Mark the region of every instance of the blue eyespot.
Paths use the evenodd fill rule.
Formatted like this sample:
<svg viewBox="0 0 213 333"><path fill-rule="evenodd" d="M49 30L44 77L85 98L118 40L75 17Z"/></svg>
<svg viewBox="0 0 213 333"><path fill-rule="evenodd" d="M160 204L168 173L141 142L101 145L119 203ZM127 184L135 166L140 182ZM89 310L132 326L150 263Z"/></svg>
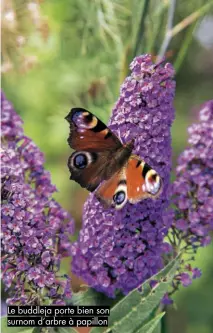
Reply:
<svg viewBox="0 0 213 333"><path fill-rule="evenodd" d="M116 193L113 197L113 201L114 201L116 205L121 205L124 201L126 197L126 195L124 191L120 191Z"/></svg>
<svg viewBox="0 0 213 333"><path fill-rule="evenodd" d="M74 161L73 162L75 167L79 169L83 169L87 166L88 162L87 158L85 154L79 154L74 157Z"/></svg>
<svg viewBox="0 0 213 333"><path fill-rule="evenodd" d="M84 112L80 111L75 111L75 114L74 112L72 116L72 120L74 123L78 123L77 122L82 114Z"/></svg>

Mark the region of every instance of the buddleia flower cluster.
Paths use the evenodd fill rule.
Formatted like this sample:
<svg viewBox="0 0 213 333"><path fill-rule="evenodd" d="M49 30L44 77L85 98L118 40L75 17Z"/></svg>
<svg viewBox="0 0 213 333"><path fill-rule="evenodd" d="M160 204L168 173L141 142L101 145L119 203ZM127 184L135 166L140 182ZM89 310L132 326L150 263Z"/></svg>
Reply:
<svg viewBox="0 0 213 333"><path fill-rule="evenodd" d="M192 279L201 277L201 271L197 268L193 268L191 263L198 248L208 245L211 240L210 233L213 229L213 100L205 103L201 108L199 114L199 122L190 126L188 130L189 134L189 141L190 146L183 151L179 158L176 170L176 179L173 185L173 203L175 207L175 214L171 232L169 237L173 248L181 248L185 253L189 254L189 262L183 261L179 274L177 274L173 284L173 291L177 289L180 284L187 286L192 283Z"/></svg>
<svg viewBox="0 0 213 333"><path fill-rule="evenodd" d="M170 245L164 242L164 238L172 222L170 214L167 210L169 203L169 182L171 167L171 137L170 130L174 117L173 101L175 90L175 83L173 79L174 70L169 63L152 64L151 55L144 55L134 59L130 66L131 74L124 82L121 87L120 96L114 107L110 121L109 127L125 144L135 138L133 153L138 155L155 170L159 173L163 181L163 192L157 200L147 199L135 204L127 203L122 210L117 212L113 209L105 209L92 193L85 204L83 215L83 226L78 241L73 244L73 257L72 268L74 273L82 277L89 285L111 297L115 297L118 289L126 294L158 271L163 265L162 254L170 250Z"/></svg>
<svg viewBox="0 0 213 333"><path fill-rule="evenodd" d="M57 189L51 182L49 173L43 167L44 159L43 155L33 141L24 135L21 118L16 114L11 104L2 92L1 96L2 114L2 139L1 160L2 166L1 173L2 191L1 189L2 203L1 211L2 221L1 249L2 253L2 279L5 287L9 294L6 304L25 305L54 304L65 304L65 298L71 298L70 278L59 273L61 254L70 254L70 246L69 235L73 233L73 222L69 214L51 197Z"/></svg>
<svg viewBox="0 0 213 333"><path fill-rule="evenodd" d="M152 276L163 266L180 252L189 255L183 257L173 281L169 293L161 300L165 304L172 303L170 295L178 289L180 285L187 286L191 284L193 279L199 278L201 274L200 269L192 265L196 251L199 247L208 245L211 239L209 233L213 227L213 101L207 102L200 111L200 122L189 128L191 146L181 154L176 171L176 180L171 188L169 181L171 170L171 137L170 130L174 116L173 100L175 91L174 70L170 64L162 62L158 64L153 64L149 55L135 57L130 66L131 74L126 79L121 87L120 96L114 108L109 124L112 131L125 143L135 139L135 150L132 152L138 155L157 171L163 180L163 192L158 200L147 199L133 205L129 203L119 212L112 209L107 210L99 203L92 193L84 206L83 219L83 227L80 233L78 241L73 244L73 251L74 255L72 266L74 272L82 277L89 285L111 297L115 297L118 291L126 294L134 288L140 286L143 281Z"/></svg>

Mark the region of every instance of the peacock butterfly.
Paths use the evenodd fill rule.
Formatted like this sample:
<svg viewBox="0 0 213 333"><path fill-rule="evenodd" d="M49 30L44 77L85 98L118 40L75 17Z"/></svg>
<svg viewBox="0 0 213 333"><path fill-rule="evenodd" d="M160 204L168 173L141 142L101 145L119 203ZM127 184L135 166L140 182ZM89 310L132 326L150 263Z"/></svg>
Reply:
<svg viewBox="0 0 213 333"><path fill-rule="evenodd" d="M134 147L134 140L123 145L116 135L101 121L90 112L82 108L73 108L65 118L69 122L70 128L70 133L67 141L71 148L75 150L68 160L68 167L71 174L70 179L74 180L82 186L92 192L96 190L95 195L101 202L107 206L112 206L120 210L127 202L136 203L146 198L155 198L160 195L162 188L162 180L157 172L138 156L131 154Z"/></svg>

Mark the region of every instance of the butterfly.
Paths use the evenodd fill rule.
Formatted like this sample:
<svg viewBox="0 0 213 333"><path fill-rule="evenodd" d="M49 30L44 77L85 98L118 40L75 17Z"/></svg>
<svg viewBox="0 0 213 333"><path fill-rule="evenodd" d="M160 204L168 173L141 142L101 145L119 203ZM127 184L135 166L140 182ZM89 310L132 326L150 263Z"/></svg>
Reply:
<svg viewBox="0 0 213 333"><path fill-rule="evenodd" d="M127 201L134 204L146 198L155 198L159 196L162 190L162 180L157 172L138 156L131 153L134 148L134 139L123 145L116 135L100 120L90 112L82 108L73 108L65 118L69 122L70 128L70 133L67 141L71 148L75 150L68 160L68 167L71 174L70 178L91 192L95 191L95 196L107 207L113 206L116 209L120 209L125 205Z"/></svg>

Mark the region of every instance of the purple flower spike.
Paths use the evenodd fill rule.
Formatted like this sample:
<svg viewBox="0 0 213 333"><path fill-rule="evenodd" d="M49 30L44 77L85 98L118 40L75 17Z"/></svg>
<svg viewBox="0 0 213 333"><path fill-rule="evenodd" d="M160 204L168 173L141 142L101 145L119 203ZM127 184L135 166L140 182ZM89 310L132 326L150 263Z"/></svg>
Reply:
<svg viewBox="0 0 213 333"><path fill-rule="evenodd" d="M209 231L213 230L213 100L204 104L200 111L199 116L200 122L191 126L188 131L190 136L188 141L192 146L188 148L179 156L178 166L176 170L177 177L173 185L174 202L177 208L176 211L176 221L174 225L179 231L193 249L195 249L208 243L207 239L209 239L208 235Z"/></svg>
<svg viewBox="0 0 213 333"><path fill-rule="evenodd" d="M189 129L189 142L191 146L184 150L180 156L178 161L178 165L176 171L176 180L173 185L173 203L176 205L174 222L172 226L173 244L180 247L189 257L184 259L179 270L182 273L175 276L173 283L173 287L174 291L178 289L179 285L187 286L191 284L192 279L200 278L202 272L197 268L192 268L190 264L184 266L185 262L194 261L194 255L199 247L206 246L210 243L211 239L208 233L213 230L213 100L204 104L201 108L199 115L199 123L192 125Z"/></svg>
<svg viewBox="0 0 213 333"><path fill-rule="evenodd" d="M111 297L115 297L115 293L118 288L125 294L140 284L159 270L163 264L161 256L169 246L163 246L163 239L171 224L172 218L167 210L169 203L169 182L171 166L171 137L170 130L174 116L173 100L175 91L175 83L172 79L175 71L170 64L153 64L150 55L144 55L134 59L130 66L131 74L124 82L121 87L120 96L113 110L109 126L114 133L125 143L135 138L134 153L138 155L160 174L163 180L163 192L158 200L146 199L135 205L128 203L120 212L113 209L104 209L92 193L84 206L83 225L78 241L73 246L74 256L72 266L74 273L82 277L89 285Z"/></svg>
<svg viewBox="0 0 213 333"><path fill-rule="evenodd" d="M57 202L51 198L56 189L51 183L50 176L48 172L44 170L43 165L44 160L43 155L32 141L24 135L22 127L22 120L15 112L11 104L1 93L2 113L2 144L1 159L2 171L1 175L2 187L1 195L2 197L2 207L1 211L2 221L2 237L1 241L2 249L2 280L11 297L7 299L7 304L14 305L65 304L65 297L70 297L71 293L70 287L70 279L59 274L59 270L61 255L58 250L67 251L71 254L70 249L67 245L69 242L69 233L73 228L73 222L68 213L64 211Z"/></svg>

